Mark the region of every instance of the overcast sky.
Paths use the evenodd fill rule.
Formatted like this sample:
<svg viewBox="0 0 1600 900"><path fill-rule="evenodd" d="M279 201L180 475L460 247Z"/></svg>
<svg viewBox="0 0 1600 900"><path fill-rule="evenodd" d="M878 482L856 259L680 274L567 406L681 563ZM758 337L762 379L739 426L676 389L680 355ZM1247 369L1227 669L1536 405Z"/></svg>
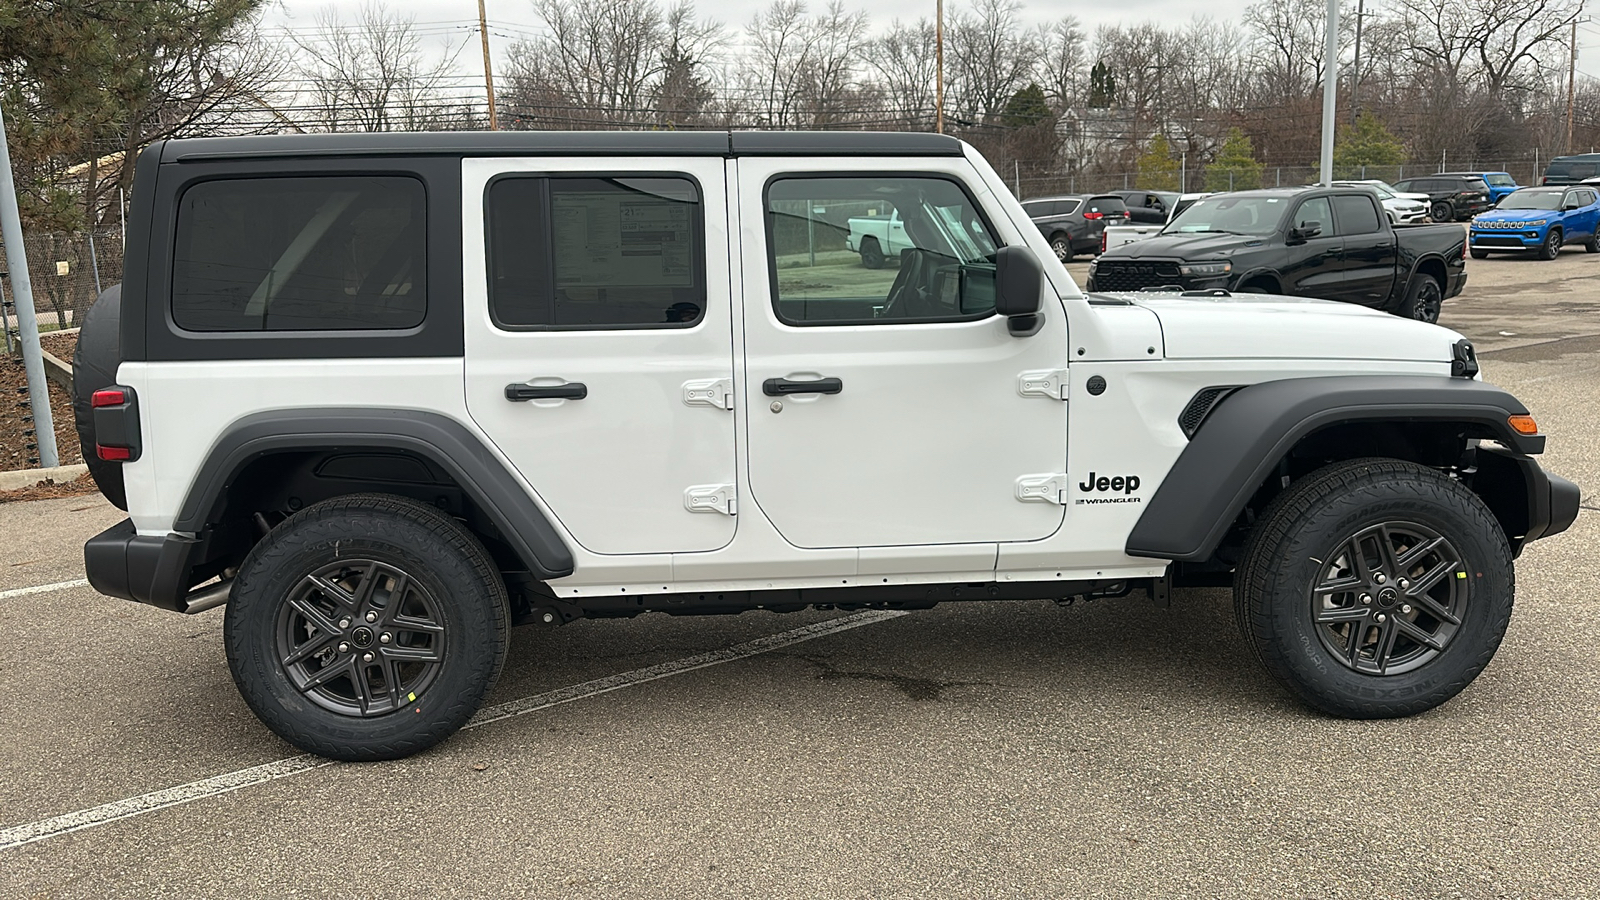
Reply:
<svg viewBox="0 0 1600 900"><path fill-rule="evenodd" d="M1049 22L1067 15L1076 16L1090 34L1097 26L1145 22L1183 23L1199 12L1220 20L1237 20L1252 0L1023 0L1023 18L1030 24ZM413 16L430 49L451 53L476 34L477 0L384 0L384 7ZM540 27L531 0L485 0L490 26L492 50L500 60L505 47ZM319 9L336 6L346 20L353 20L363 0L271 0L265 22L274 28L308 28ZM847 7L867 10L875 26L882 27L897 17L905 21L934 16L935 0L845 0ZM732 34L740 31L756 9L770 0L696 0L697 11L722 21ZM1590 25L1580 30L1579 71L1600 78L1600 28ZM462 69L481 72L475 43L459 56ZM968 6L960 0L947 0L947 12ZM828 0L812 0L811 7L820 9ZM1381 0L1369 0L1368 7L1381 4Z"/></svg>

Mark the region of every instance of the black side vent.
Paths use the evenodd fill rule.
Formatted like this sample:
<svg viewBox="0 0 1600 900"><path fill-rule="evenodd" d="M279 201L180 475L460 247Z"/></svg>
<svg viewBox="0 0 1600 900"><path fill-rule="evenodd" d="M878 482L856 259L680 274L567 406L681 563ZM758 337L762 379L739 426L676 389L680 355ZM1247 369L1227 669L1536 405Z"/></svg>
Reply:
<svg viewBox="0 0 1600 900"><path fill-rule="evenodd" d="M1218 404L1230 394L1240 389L1242 385L1209 386L1199 391L1184 409L1178 418L1178 424L1187 438L1192 438L1204 421Z"/></svg>

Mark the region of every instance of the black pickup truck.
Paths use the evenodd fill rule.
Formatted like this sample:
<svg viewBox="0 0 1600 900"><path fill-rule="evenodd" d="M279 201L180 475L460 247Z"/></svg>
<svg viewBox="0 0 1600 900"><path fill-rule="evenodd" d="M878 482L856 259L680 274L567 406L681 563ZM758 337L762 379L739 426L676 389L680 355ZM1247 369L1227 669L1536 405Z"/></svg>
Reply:
<svg viewBox="0 0 1600 900"><path fill-rule="evenodd" d="M1374 193L1361 188L1306 187L1233 192L1196 201L1156 236L1109 250L1091 264L1087 290L1104 293L1169 288L1175 290L1222 290L1303 296L1354 303L1429 322L1437 321L1442 301L1459 294L1465 283L1466 232L1460 225L1439 224L1391 227Z"/></svg>

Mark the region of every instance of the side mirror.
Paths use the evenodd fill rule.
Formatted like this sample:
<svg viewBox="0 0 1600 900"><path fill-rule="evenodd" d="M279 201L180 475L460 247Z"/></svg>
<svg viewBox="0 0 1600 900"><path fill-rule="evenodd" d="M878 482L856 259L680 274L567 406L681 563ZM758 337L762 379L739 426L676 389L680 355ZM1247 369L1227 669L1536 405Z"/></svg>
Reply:
<svg viewBox="0 0 1600 900"><path fill-rule="evenodd" d="M1292 241L1302 242L1320 236L1322 232L1321 222L1317 221L1308 221L1295 228L1291 229L1289 236Z"/></svg>
<svg viewBox="0 0 1600 900"><path fill-rule="evenodd" d="M1005 246L998 249L995 254L996 272L995 310L1007 318L1008 329L1013 336L1024 337L1037 333L1043 326L1040 299L1042 269L1036 257L1023 246Z"/></svg>
<svg viewBox="0 0 1600 900"><path fill-rule="evenodd" d="M1573 211L1582 208L1581 204L1574 202L1568 202L1563 205L1562 211Z"/></svg>

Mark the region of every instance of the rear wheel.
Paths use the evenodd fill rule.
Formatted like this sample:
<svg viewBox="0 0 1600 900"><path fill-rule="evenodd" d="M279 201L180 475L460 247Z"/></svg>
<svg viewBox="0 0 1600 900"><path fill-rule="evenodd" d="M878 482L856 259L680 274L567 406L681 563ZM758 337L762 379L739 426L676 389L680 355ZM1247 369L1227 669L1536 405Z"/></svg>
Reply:
<svg viewBox="0 0 1600 900"><path fill-rule="evenodd" d="M1451 222L1455 220L1455 211L1453 205L1446 201L1437 201L1431 204L1429 214L1431 219L1435 222Z"/></svg>
<svg viewBox="0 0 1600 900"><path fill-rule="evenodd" d="M1235 582L1236 614L1247 639L1265 668L1301 700L1325 713L1352 718L1383 718L1410 715L1433 708L1461 692L1490 661L1503 638L1513 606L1513 571L1509 547L1497 521L1476 495L1456 481L1432 469L1399 460L1365 459L1333 465L1291 486L1269 506L1250 537Z"/></svg>
<svg viewBox="0 0 1600 900"><path fill-rule="evenodd" d="M1557 258L1563 245L1563 236L1560 228L1550 228L1546 237L1537 252L1538 258L1545 260L1553 260Z"/></svg>
<svg viewBox="0 0 1600 900"><path fill-rule="evenodd" d="M1074 253L1069 236L1058 232L1050 237L1049 243L1057 258L1064 263L1069 262L1073 259Z"/></svg>
<svg viewBox="0 0 1600 900"><path fill-rule="evenodd" d="M1585 251L1589 253L1600 253L1600 230L1595 233L1590 235L1589 239L1583 243Z"/></svg>
<svg viewBox="0 0 1600 900"><path fill-rule="evenodd" d="M281 523L250 552L240 569L225 616L225 644L234 679L248 705L270 729L302 750L339 760L393 759L410 755L442 741L467 722L499 675L507 650L508 605L503 583L480 542L459 523L433 508L398 497L357 494L314 504Z"/></svg>
<svg viewBox="0 0 1600 900"><path fill-rule="evenodd" d="M1402 311L1405 317L1431 323L1437 323L1441 311L1443 296L1442 288L1432 276L1418 274L1408 286L1406 298Z"/></svg>
<svg viewBox="0 0 1600 900"><path fill-rule="evenodd" d="M869 236L862 239L860 253L863 266L869 269L882 269L885 264L885 256L878 241L874 238Z"/></svg>

